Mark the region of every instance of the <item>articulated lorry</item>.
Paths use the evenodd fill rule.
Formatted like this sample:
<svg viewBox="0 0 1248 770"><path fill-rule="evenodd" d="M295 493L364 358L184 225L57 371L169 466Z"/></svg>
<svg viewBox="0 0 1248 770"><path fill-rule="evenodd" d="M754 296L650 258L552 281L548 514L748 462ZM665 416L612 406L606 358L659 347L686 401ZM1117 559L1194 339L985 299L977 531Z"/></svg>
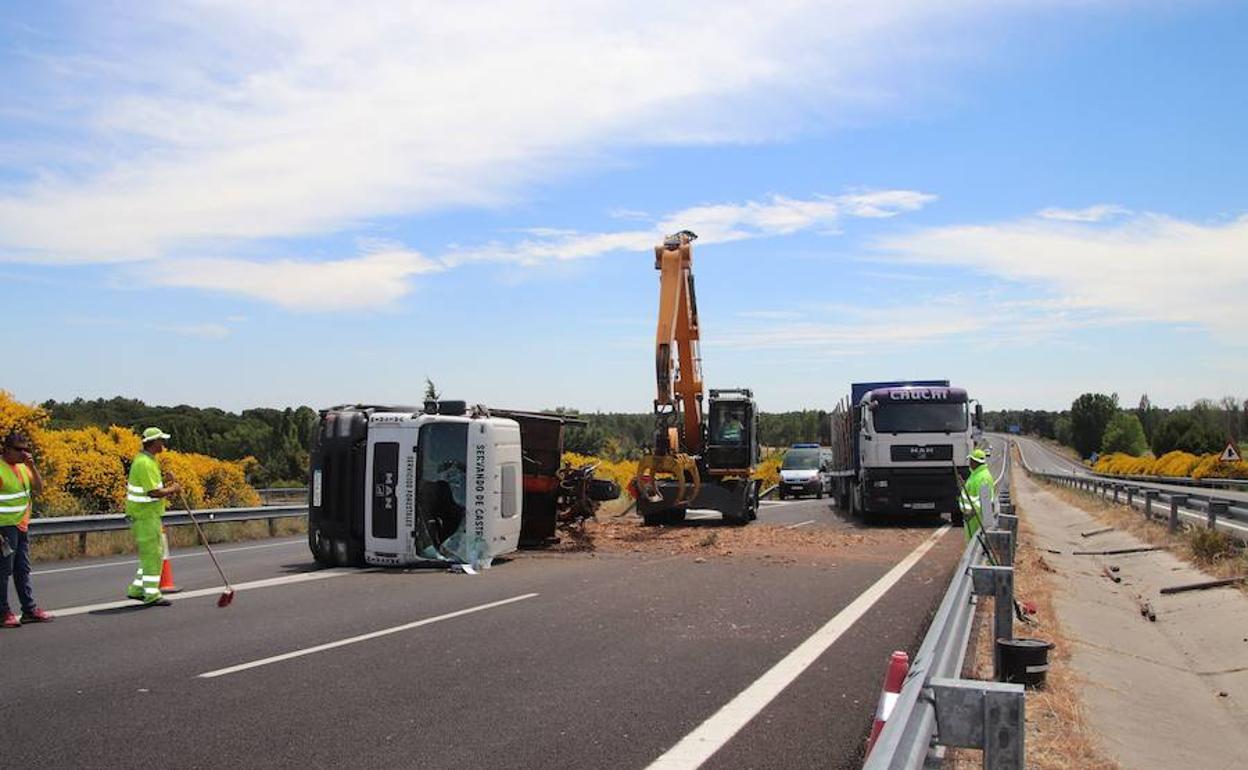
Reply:
<svg viewBox="0 0 1248 770"><path fill-rule="evenodd" d="M564 468L561 461L564 426L582 422L562 415L471 407L462 401L429 401L423 407L356 405L332 407L321 412L310 462L308 544L319 564L398 566L433 560L484 567L497 557L523 546L551 542L560 515L592 513L597 501L617 498L621 492L614 482L592 478L592 470Z"/></svg>
<svg viewBox="0 0 1248 770"><path fill-rule="evenodd" d="M963 479L968 473L967 456L974 447L982 419L982 407L969 399L965 389L950 386L949 380L852 383L850 395L831 415L834 485L839 505L868 524L891 516L949 514L956 525L961 523L955 470Z"/></svg>

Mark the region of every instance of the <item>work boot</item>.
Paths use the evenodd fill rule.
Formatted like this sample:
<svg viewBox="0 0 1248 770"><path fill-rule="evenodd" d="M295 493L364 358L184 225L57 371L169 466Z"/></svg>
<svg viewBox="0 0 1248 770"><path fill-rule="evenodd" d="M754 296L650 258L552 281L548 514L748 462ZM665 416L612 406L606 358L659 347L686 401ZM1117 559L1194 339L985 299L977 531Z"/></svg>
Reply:
<svg viewBox="0 0 1248 770"><path fill-rule="evenodd" d="M21 624L53 622L54 616L37 607L29 612L23 612L21 618Z"/></svg>
<svg viewBox="0 0 1248 770"><path fill-rule="evenodd" d="M20 628L21 623L16 615L11 612L5 613L2 621L0 621L0 627L5 628Z"/></svg>

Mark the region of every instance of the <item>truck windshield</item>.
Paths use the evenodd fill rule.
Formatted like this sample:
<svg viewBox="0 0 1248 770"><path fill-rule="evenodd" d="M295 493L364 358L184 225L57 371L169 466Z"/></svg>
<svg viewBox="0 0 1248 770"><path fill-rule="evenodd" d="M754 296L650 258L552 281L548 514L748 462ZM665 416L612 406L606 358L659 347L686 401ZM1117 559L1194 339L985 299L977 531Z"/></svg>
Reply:
<svg viewBox="0 0 1248 770"><path fill-rule="evenodd" d="M963 403L954 404L942 403L882 403L873 412L874 428L879 433L961 432L967 429L967 405Z"/></svg>
<svg viewBox="0 0 1248 770"><path fill-rule="evenodd" d="M820 456L818 450L814 449L791 449L786 452L781 468L784 470L810 470L818 468Z"/></svg>
<svg viewBox="0 0 1248 770"><path fill-rule="evenodd" d="M467 448L467 423L433 423L421 427L418 442L418 497L417 501L418 533L418 545L437 547L460 527L465 517Z"/></svg>

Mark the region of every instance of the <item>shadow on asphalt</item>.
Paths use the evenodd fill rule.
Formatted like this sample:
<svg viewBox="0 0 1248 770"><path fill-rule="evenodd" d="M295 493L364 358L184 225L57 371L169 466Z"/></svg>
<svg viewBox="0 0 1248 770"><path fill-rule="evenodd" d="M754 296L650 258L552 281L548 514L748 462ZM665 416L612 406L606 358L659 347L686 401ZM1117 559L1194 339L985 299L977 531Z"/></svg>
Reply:
<svg viewBox="0 0 1248 770"><path fill-rule="evenodd" d="M161 606L149 606L137 601L134 604L126 606L95 610L86 613L91 616L104 616L121 615L153 609L159 609Z"/></svg>

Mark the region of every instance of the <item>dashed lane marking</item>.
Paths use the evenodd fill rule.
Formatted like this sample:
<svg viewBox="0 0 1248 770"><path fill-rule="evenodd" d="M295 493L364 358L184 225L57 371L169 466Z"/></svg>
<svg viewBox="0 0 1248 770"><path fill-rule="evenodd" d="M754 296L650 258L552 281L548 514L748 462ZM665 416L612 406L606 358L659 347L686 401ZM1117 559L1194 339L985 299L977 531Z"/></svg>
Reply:
<svg viewBox="0 0 1248 770"><path fill-rule="evenodd" d="M693 770L699 767L755 717L895 585L950 530L944 525L811 636L687 736L651 764L648 770Z"/></svg>
<svg viewBox="0 0 1248 770"><path fill-rule="evenodd" d="M510 604L538 596L538 593L529 593L448 613L401 625L311 647L304 648L254 661L199 674L198 678L214 678L280 662L405 631L450 619Z"/></svg>
<svg viewBox="0 0 1248 770"><path fill-rule="evenodd" d="M816 520L812 519L808 520L786 526L785 528L790 529L795 529L812 524L816 523Z"/></svg>

